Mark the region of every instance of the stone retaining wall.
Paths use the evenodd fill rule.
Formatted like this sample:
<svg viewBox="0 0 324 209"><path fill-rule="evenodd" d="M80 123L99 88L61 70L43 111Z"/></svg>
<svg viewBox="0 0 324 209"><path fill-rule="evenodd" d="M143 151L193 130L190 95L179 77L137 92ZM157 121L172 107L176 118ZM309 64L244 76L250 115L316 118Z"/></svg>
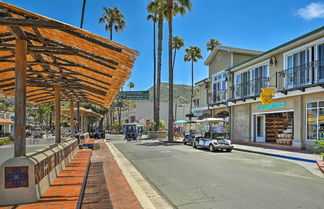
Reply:
<svg viewBox="0 0 324 209"><path fill-rule="evenodd" d="M52 145L43 149L39 149L24 156L9 159L2 164L0 168L0 205L4 205L34 202L38 201L41 195L43 195L48 189L50 185L55 179L64 169L78 151L78 143L76 139L72 139L61 143Z"/></svg>
<svg viewBox="0 0 324 209"><path fill-rule="evenodd" d="M148 134L148 138L166 138L167 136L167 132L163 131L149 131Z"/></svg>

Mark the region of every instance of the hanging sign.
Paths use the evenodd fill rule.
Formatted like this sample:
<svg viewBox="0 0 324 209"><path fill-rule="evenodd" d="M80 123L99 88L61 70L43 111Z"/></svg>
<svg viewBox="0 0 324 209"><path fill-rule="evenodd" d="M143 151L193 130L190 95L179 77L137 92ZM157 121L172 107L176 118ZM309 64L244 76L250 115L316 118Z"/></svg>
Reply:
<svg viewBox="0 0 324 209"><path fill-rule="evenodd" d="M275 93L277 92L273 89L267 88L261 88L262 92L260 95L260 98L261 102L263 105L267 105L271 104L273 98Z"/></svg>

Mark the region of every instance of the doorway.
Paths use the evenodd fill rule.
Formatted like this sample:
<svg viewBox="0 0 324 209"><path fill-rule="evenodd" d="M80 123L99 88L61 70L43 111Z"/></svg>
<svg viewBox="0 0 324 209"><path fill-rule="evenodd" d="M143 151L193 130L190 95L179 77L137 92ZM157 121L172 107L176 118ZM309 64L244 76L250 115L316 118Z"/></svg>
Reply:
<svg viewBox="0 0 324 209"><path fill-rule="evenodd" d="M256 115L256 131L255 129L256 133L255 134L256 138L256 142L265 142L265 115Z"/></svg>

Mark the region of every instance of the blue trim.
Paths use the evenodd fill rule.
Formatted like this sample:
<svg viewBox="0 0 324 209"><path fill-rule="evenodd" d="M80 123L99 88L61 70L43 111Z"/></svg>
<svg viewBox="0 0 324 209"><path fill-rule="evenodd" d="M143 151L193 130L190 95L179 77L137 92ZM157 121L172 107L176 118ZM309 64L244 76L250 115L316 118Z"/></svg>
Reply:
<svg viewBox="0 0 324 209"><path fill-rule="evenodd" d="M234 144L234 150L240 151L249 152L257 154L261 154L263 155L275 157L287 159L306 162L312 163L316 163L318 161L314 160L308 159L297 157L283 155L279 154L275 154L263 152L256 151L243 149L237 148L236 149Z"/></svg>
<svg viewBox="0 0 324 209"><path fill-rule="evenodd" d="M308 159L296 157L282 155L278 154L266 153L260 152L260 154L267 155L267 156L271 156L275 157L288 159L292 160L301 161L312 163L316 163L318 161L314 160Z"/></svg>

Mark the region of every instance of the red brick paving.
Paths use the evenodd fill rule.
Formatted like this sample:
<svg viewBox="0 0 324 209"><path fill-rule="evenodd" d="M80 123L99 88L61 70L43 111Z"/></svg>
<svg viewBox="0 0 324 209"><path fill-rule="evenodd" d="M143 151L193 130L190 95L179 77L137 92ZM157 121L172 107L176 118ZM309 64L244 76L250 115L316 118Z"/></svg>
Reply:
<svg viewBox="0 0 324 209"><path fill-rule="evenodd" d="M29 208L38 209L72 209L76 208L80 193L84 176L91 154L91 150L82 150L75 155L75 156L61 174L55 179L53 183L45 194L41 198L39 202L35 203L30 203L11 206L0 207L2 209L17 209L15 208L24 209L31 209Z"/></svg>
<svg viewBox="0 0 324 209"><path fill-rule="evenodd" d="M94 149L92 152L91 163L82 205L82 209L87 209L91 208L96 209L140 209L142 208L140 204L127 181L117 163L114 159L110 151L103 140L97 140L94 144ZM24 204L7 207L0 207L2 209L31 208L36 209L65 209L76 208L83 179L88 161L91 154L89 150L85 151L80 151L62 173L54 182L44 196L42 196L39 202L35 203Z"/></svg>
<svg viewBox="0 0 324 209"><path fill-rule="evenodd" d="M86 209L90 208L101 209L99 208L108 209L140 209L142 208L140 204L127 181L117 163L114 159L110 151L103 140L97 140L95 143L95 148L92 153L90 170L83 201L82 208Z"/></svg>

